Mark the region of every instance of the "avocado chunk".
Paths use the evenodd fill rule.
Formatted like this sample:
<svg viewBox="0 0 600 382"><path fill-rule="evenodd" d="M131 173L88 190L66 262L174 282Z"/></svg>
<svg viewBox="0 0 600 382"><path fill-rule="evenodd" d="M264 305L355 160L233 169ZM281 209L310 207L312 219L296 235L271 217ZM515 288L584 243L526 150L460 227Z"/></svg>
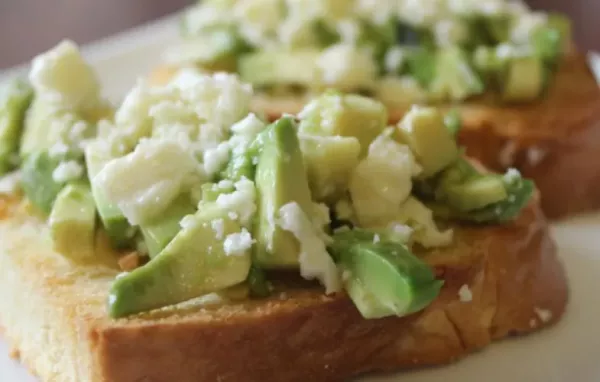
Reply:
<svg viewBox="0 0 600 382"><path fill-rule="evenodd" d="M300 144L308 176L309 185L314 199L318 201L327 201L334 202L347 191L351 173L358 163L360 151L360 143L355 137L342 137L340 136L328 137L300 135Z"/></svg>
<svg viewBox="0 0 600 382"><path fill-rule="evenodd" d="M569 19L562 15L553 13L548 14L546 23L537 28L531 35L531 43L536 54L539 57L545 62L552 65L567 49L572 40L571 31L571 25Z"/></svg>
<svg viewBox="0 0 600 382"><path fill-rule="evenodd" d="M431 176L437 173L452 163L458 157L459 151L454 136L445 126L444 116L435 108L423 107L413 107L401 122L397 126L395 133L395 138L399 141L408 145L423 168L422 176L426 178Z"/></svg>
<svg viewBox="0 0 600 382"><path fill-rule="evenodd" d="M257 52L244 55L239 59L238 66L239 75L242 80L257 86L283 85L290 84L311 87L318 78L318 70L317 61L321 52L315 50L299 50L294 52L284 51L271 51Z"/></svg>
<svg viewBox="0 0 600 382"><path fill-rule="evenodd" d="M288 203L296 202L307 216L311 216L312 205L310 192L296 130L296 125L292 117L284 117L269 126L262 137L262 151L258 159L255 182L257 194L257 217L254 229L254 235L257 241L254 253L254 260L257 265L264 268L275 268L298 267L298 260L300 252L300 245L292 233L285 230L277 223L280 208Z"/></svg>
<svg viewBox="0 0 600 382"><path fill-rule="evenodd" d="M330 248L332 256L336 259L342 271L343 282L346 290L362 315L367 319L391 316L404 316L422 310L432 302L438 295L443 284L442 280L436 280L432 268L410 252L405 245L387 241L374 242L375 234L356 234L356 231L350 230L338 233L333 236L333 243Z"/></svg>
<svg viewBox="0 0 600 382"><path fill-rule="evenodd" d="M223 239L229 235L238 233L243 229L238 222L229 218L227 212L214 205L207 205L190 218L171 242L147 264L115 280L110 290L108 303L110 316L117 318L178 303L210 293L222 290L245 281L248 275L251 263L250 249L246 250L241 253L228 253ZM214 229L214 222L220 222L220 232Z"/></svg>
<svg viewBox="0 0 600 382"><path fill-rule="evenodd" d="M53 173L59 164L59 160L51 157L46 151L42 151L29 155L24 161L22 167L22 187L25 195L31 203L33 205L42 212L47 215L50 213L55 200L63 185L57 182L53 178Z"/></svg>
<svg viewBox="0 0 600 382"><path fill-rule="evenodd" d="M421 47L412 47L406 50L406 65L408 73L416 79L421 86L428 87L435 75L436 69L436 57L434 51Z"/></svg>
<svg viewBox="0 0 600 382"><path fill-rule="evenodd" d="M467 55L460 47L443 48L437 52L435 72L434 78L429 87L433 100L438 101L461 101L474 95L481 94L484 90L484 84L476 72L472 68Z"/></svg>
<svg viewBox="0 0 600 382"><path fill-rule="evenodd" d="M16 79L3 86L0 90L0 176L15 168L15 157L18 153L18 149L25 118L26 112L29 107L33 95L33 91L30 85L24 81Z"/></svg>
<svg viewBox="0 0 600 382"><path fill-rule="evenodd" d="M465 183L456 185L450 185L445 191L447 202L451 207L459 211L466 212L479 209L491 204L502 201L508 197L504 184L499 176L491 175L481 175Z"/></svg>
<svg viewBox="0 0 600 382"><path fill-rule="evenodd" d="M143 235L148 251L149 256L153 258L161 252L176 235L181 229L180 222L186 216L192 214L196 211L196 207L192 204L189 196L185 194L175 200L160 218L144 224L140 225L140 229Z"/></svg>
<svg viewBox="0 0 600 382"><path fill-rule="evenodd" d="M135 230L128 222L117 205L109 203L95 179L96 176L107 162L112 159L108 152L101 147L95 144L91 144L86 147L85 154L85 159L88 175L91 185L92 192L101 222L113 244L118 248L121 248L129 246L135 234Z"/></svg>
<svg viewBox="0 0 600 382"><path fill-rule="evenodd" d="M330 91L311 101L299 114L301 120L299 128L300 133L308 135L355 137L359 141L361 148L361 156L367 153L369 145L383 130L387 124L388 114L384 105L369 98L356 95L343 95L337 92Z"/></svg>
<svg viewBox="0 0 600 382"><path fill-rule="evenodd" d="M168 50L165 57L166 61L178 64L197 64L205 68L216 71L221 70L234 71L236 68L236 55L244 52L248 50L248 46L240 36L231 28L221 28L213 31L202 36L194 36L189 38Z"/></svg>
<svg viewBox="0 0 600 382"><path fill-rule="evenodd" d="M48 220L54 250L71 260L80 262L90 260L94 255L96 210L90 187L82 183L74 183L72 184L67 184L59 193L54 204Z"/></svg>
<svg viewBox="0 0 600 382"><path fill-rule="evenodd" d="M520 57L514 57L510 62L506 70L502 95L504 101L513 102L522 102L535 100L543 92L545 81L545 70L541 59L533 56L524 56Z"/></svg>
<svg viewBox="0 0 600 382"><path fill-rule="evenodd" d="M247 280L249 291L250 296L254 298L261 298L269 296L271 293L271 286L267 280L265 272L260 268L253 264L250 268Z"/></svg>

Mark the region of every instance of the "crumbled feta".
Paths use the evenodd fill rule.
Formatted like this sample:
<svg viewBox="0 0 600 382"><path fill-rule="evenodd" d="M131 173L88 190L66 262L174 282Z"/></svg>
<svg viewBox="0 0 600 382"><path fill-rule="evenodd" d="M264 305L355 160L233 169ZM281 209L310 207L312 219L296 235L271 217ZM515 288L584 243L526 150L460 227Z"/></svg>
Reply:
<svg viewBox="0 0 600 382"><path fill-rule="evenodd" d="M235 191L228 194L220 194L216 201L217 205L229 212L237 213L240 223L245 227L249 227L253 216L256 211L256 206L255 201L256 195L256 191L254 183L246 178L243 178L235 183Z"/></svg>
<svg viewBox="0 0 600 382"><path fill-rule="evenodd" d="M468 285L464 284L465 285L462 285L458 292L459 298L460 301L464 303L469 302L471 302L473 298L472 292Z"/></svg>
<svg viewBox="0 0 600 382"><path fill-rule="evenodd" d="M547 22L547 14L540 12L530 12L532 13L523 14L515 20L516 22L511 31L510 37L512 42L519 44L527 44L533 32L539 27Z"/></svg>
<svg viewBox="0 0 600 382"><path fill-rule="evenodd" d="M53 180L58 183L63 183L80 178L83 174L84 170L83 166L78 163L79 162L72 160L61 162L55 169L52 174Z"/></svg>
<svg viewBox="0 0 600 382"><path fill-rule="evenodd" d="M508 167L514 164L515 157L517 150L517 145L514 141L510 140L504 144L499 153L498 158L500 164L505 167Z"/></svg>
<svg viewBox="0 0 600 382"><path fill-rule="evenodd" d="M195 225L196 220L194 215L192 214L190 214L185 216L180 220L179 224L182 229L188 229Z"/></svg>
<svg viewBox="0 0 600 382"><path fill-rule="evenodd" d="M505 174L504 177L505 181L507 181L509 183L513 183L521 179L521 175L519 171L517 169L513 168L509 168Z"/></svg>
<svg viewBox="0 0 600 382"><path fill-rule="evenodd" d="M49 148L49 156L52 158L56 158L64 156L69 150L69 146L62 140L59 140Z"/></svg>
<svg viewBox="0 0 600 382"><path fill-rule="evenodd" d="M21 182L21 178L22 174L21 171L16 171L0 177L0 194L10 195L15 193L19 190Z"/></svg>
<svg viewBox="0 0 600 382"><path fill-rule="evenodd" d="M441 47L450 47L460 43L469 37L469 31L465 23L452 19L448 19L446 20L442 20L436 23L434 27L434 37L437 45Z"/></svg>
<svg viewBox="0 0 600 382"><path fill-rule="evenodd" d="M276 37L278 27L284 18L284 10L279 0L256 0L252 1L245 1L235 2L232 13L237 23L240 32L243 37L252 43L261 46L267 45L273 42Z"/></svg>
<svg viewBox="0 0 600 382"><path fill-rule="evenodd" d="M296 202L291 202L281 207L279 211L279 218L278 223L281 228L292 233L297 239L301 248L301 252L299 258L299 263L301 276L306 279L318 279L325 287L327 294L341 290L341 284L337 268L327 251L324 241L320 238L318 233L312 223Z"/></svg>
<svg viewBox="0 0 600 382"><path fill-rule="evenodd" d="M359 38L360 37L361 29L359 22L357 20L345 19L336 23L336 28L342 42L342 43L350 45L355 45Z"/></svg>
<svg viewBox="0 0 600 382"><path fill-rule="evenodd" d="M389 48L384 58L384 62L385 68L388 73L392 73L397 74L403 65L406 59L406 52L403 48L396 46Z"/></svg>
<svg viewBox="0 0 600 382"><path fill-rule="evenodd" d="M208 177L211 178L226 165L229 159L230 154L229 143L227 142L222 142L216 147L205 151L203 160L204 164L204 169Z"/></svg>
<svg viewBox="0 0 600 382"><path fill-rule="evenodd" d="M44 99L49 102L62 105L69 109L78 110L95 106L99 100L99 92L100 86L95 74L80 54L77 45L66 39L49 51L38 56L33 59L29 76L30 82L35 90L36 96Z"/></svg>
<svg viewBox="0 0 600 382"><path fill-rule="evenodd" d="M227 7L221 7L215 2L204 2L196 7L190 7L189 9L184 15L185 30L188 35L197 35L204 30L217 26L229 25L233 20L229 10Z"/></svg>
<svg viewBox="0 0 600 382"><path fill-rule="evenodd" d="M546 156L548 152L544 149L540 147L532 146L534 147L530 147L527 151L527 159L530 165L535 166L536 166L543 161Z"/></svg>
<svg viewBox="0 0 600 382"><path fill-rule="evenodd" d="M373 243L379 243L381 240L379 235L377 234L375 234L373 238Z"/></svg>
<svg viewBox="0 0 600 382"><path fill-rule="evenodd" d="M408 225L396 222L392 222L387 225L386 232L390 239L396 242L403 243L408 243L414 230Z"/></svg>
<svg viewBox="0 0 600 382"><path fill-rule="evenodd" d="M223 246L225 254L229 256L243 256L251 248L254 241L246 228L242 228L242 232L236 233L228 234L224 241Z"/></svg>
<svg viewBox="0 0 600 382"><path fill-rule="evenodd" d="M539 307L534 307L534 310L536 314L543 323L547 323L552 319L553 315L553 314L550 310L538 308Z"/></svg>
<svg viewBox="0 0 600 382"><path fill-rule="evenodd" d="M351 177L349 189L356 215L361 225L366 227L375 226L383 222L389 221L397 213L398 209L404 200L409 197L412 186L412 177L417 166L414 156L408 146L397 143L389 136L382 134L371 143L367 157L358 164Z"/></svg>
<svg viewBox="0 0 600 382"><path fill-rule="evenodd" d="M236 212L230 211L227 214L228 218L232 220L237 220L239 219L239 215Z"/></svg>
<svg viewBox="0 0 600 382"><path fill-rule="evenodd" d="M215 236L217 240L222 240L224 236L224 230L225 228L223 219L216 219L212 221L211 222L211 226L215 233Z"/></svg>
<svg viewBox="0 0 600 382"><path fill-rule="evenodd" d="M250 113L243 119L237 122L231 126L231 132L237 135L240 135L252 139L266 127L265 123L253 113Z"/></svg>
<svg viewBox="0 0 600 382"><path fill-rule="evenodd" d="M370 52L365 49L360 49L348 44L338 44L325 49L317 60L317 65L321 71L321 81L326 85L334 86L344 89L369 88L373 86L377 75L377 66Z"/></svg>
<svg viewBox="0 0 600 382"><path fill-rule="evenodd" d="M147 140L141 142L132 153L120 158L113 159L107 163L94 179L97 185L106 197L108 202L117 205L132 225L137 225L162 213L183 190L183 186L191 174L197 173L197 162L191 155L181 148L177 143L165 140Z"/></svg>

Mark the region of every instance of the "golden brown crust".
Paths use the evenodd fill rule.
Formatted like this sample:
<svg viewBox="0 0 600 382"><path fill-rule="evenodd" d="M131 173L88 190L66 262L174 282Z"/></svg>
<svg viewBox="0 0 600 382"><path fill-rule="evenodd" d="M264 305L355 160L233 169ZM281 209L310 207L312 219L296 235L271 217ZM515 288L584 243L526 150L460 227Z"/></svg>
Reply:
<svg viewBox="0 0 600 382"><path fill-rule="evenodd" d="M104 306L109 283L118 270L99 266L94 269L64 265L61 258L42 246L33 246L38 239L30 233L15 235L10 225L23 219L16 216L0 224L0 235L11 238L11 245L0 242L0 301L24 299L37 302L33 308L23 304L0 309L0 319L7 327L7 337L22 353L24 361L45 381L129 382L134 381L334 381L373 371L388 371L450 362L505 336L530 332L552 323L562 316L568 297L565 276L545 220L536 204L532 203L515 222L501 226L456 227L456 244L452 247L421 254L446 282L438 299L424 311L407 317L364 321L345 295L325 297L320 289L289 288L267 300L212 306L195 306L146 314L132 319L112 320L107 317ZM40 308L56 322L49 326L48 345L29 348L18 319L26 316ZM40 367L54 346L70 355L51 368ZM458 295L461 287L472 291L472 300L461 302ZM32 232L43 232L42 223L26 218ZM19 247L26 240L28 247Z"/></svg>
<svg viewBox="0 0 600 382"><path fill-rule="evenodd" d="M500 105L488 96L460 105L465 124L459 138L461 143L466 146L468 155L478 159L488 167L500 171L516 166L525 176L534 179L542 195L542 207L547 216L552 219L600 208L600 165L596 165L596 156L600 149L600 88L589 69L584 55L574 53L567 58L554 78L544 99L529 104L509 105ZM307 100L294 96L277 98L260 95L255 98L253 108L273 119L284 113L297 113ZM174 72L174 68L158 68L151 79L157 83L166 82ZM390 121L394 122L400 119L406 110L390 110Z"/></svg>

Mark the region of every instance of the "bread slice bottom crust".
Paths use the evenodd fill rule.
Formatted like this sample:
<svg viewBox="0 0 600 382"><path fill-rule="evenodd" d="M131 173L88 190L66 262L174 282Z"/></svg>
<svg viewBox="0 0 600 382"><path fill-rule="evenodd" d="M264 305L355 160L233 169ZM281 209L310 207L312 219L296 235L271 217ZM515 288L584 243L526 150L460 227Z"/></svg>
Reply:
<svg viewBox="0 0 600 382"><path fill-rule="evenodd" d="M499 171L514 167L518 168L524 175L534 180L540 190L542 207L548 218L555 219L600 208L600 167L596 162L597 154L600 150L600 88L588 66L585 55L574 52L564 60L541 100L522 104L501 104L491 93L458 105L438 105L443 109L459 107L464 120L464 126L459 136L459 142L467 148L467 155L477 159L487 167ZM311 97L294 95L289 96L258 94L253 101L253 110L265 114L271 121L286 113L298 113ZM150 76L150 82L164 85L177 71L171 67L159 67ZM407 107L395 107L390 109L390 122L395 123L406 113Z"/></svg>
<svg viewBox="0 0 600 382"><path fill-rule="evenodd" d="M516 221L502 226L461 226L455 228L456 240L452 247L422 253L423 257L446 282L440 295L426 310L406 317L364 320L345 295L324 296L322 289L289 287L280 290L269 299L228 304L189 304L140 315L133 318L113 320L106 315L108 285L118 272L115 262L100 239L98 264L72 265L52 251L47 229L41 220L30 216L22 203L0 201L0 207L4 206L4 220L0 221L0 320L8 340L24 364L45 382L219 381L335 381L374 371L389 371L452 362L505 336L528 333L553 323L562 316L568 297L566 280L545 220L536 202L527 207Z"/></svg>

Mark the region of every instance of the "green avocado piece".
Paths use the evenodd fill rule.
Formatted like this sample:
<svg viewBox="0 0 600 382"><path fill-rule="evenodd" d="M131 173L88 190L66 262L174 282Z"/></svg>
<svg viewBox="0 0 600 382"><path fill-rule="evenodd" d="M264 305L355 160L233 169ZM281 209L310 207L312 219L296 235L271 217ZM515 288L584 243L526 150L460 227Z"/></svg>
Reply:
<svg viewBox="0 0 600 382"><path fill-rule="evenodd" d="M245 177L250 180L254 179L256 154L249 146L244 150L233 150L231 157L226 167L221 174L221 178L224 179L230 180L235 183Z"/></svg>
<svg viewBox="0 0 600 382"><path fill-rule="evenodd" d="M332 255L337 262L342 271L342 278L346 290L362 315L367 319L391 316L404 316L422 310L432 302L438 295L443 284L442 280L436 280L432 268L410 252L405 245L384 240L375 242L375 235L359 231L358 235L352 230L335 233L330 249Z"/></svg>
<svg viewBox="0 0 600 382"><path fill-rule="evenodd" d="M24 161L21 168L22 172L22 188L26 196L31 203L33 205L42 212L47 215L50 213L55 200L60 191L63 187L63 184L57 183L53 178L53 173L59 164L59 160L51 157L46 151L39 152L30 154Z"/></svg>
<svg viewBox="0 0 600 382"><path fill-rule="evenodd" d="M460 131L462 127L462 118L459 109L453 109L445 114L444 119L444 125L452 135L452 136L456 137Z"/></svg>
<svg viewBox="0 0 600 382"><path fill-rule="evenodd" d="M432 176L451 164L458 157L459 151L454 136L446 127L443 114L435 108L425 107L413 107L398 125L394 133L397 140L408 145L423 168L422 177L426 178Z"/></svg>
<svg viewBox="0 0 600 382"><path fill-rule="evenodd" d="M71 260L80 262L92 259L94 255L96 212L95 203L90 188L87 184L79 183L72 183L65 186L59 193L54 204L48 220L54 250Z"/></svg>
<svg viewBox="0 0 600 382"><path fill-rule="evenodd" d="M241 56L238 62L238 72L241 79L256 86L285 85L300 85L308 87L312 86L317 78L318 69L317 60L320 55L320 51L316 50L306 49L307 50L287 51L264 51L251 53Z"/></svg>
<svg viewBox="0 0 600 382"><path fill-rule="evenodd" d="M351 94L346 95L333 91L328 91L309 103L300 114L301 119L299 129L301 134L309 135L355 137L359 141L361 148L361 156L365 155L371 142L383 131L387 123L388 115L385 106L381 103L366 97Z"/></svg>
<svg viewBox="0 0 600 382"><path fill-rule="evenodd" d="M502 96L503 100L509 102L518 102L531 101L537 99L543 91L545 86L545 71L543 63L540 58L533 56L514 57L508 65L505 75Z"/></svg>
<svg viewBox="0 0 600 382"><path fill-rule="evenodd" d="M16 79L8 83L0 89L0 176L15 168L15 158L17 154L23 128L26 112L30 105L33 94L33 90L28 83L20 79Z"/></svg>
<svg viewBox="0 0 600 382"><path fill-rule="evenodd" d="M315 32L316 37L320 47L325 48L335 44L340 41L340 36L336 29L330 25L322 19L319 19L314 21L313 27Z"/></svg>
<svg viewBox="0 0 600 382"><path fill-rule="evenodd" d="M207 205L196 213L189 223L185 225L168 245L148 263L115 280L110 289L108 304L110 317L117 318L178 303L210 293L222 290L245 281L248 275L251 263L250 251L240 254L231 255L226 253L223 238L231 234L241 232L241 226L237 221L229 219L226 212L215 205ZM213 227L213 221L222 220L222 238Z"/></svg>
<svg viewBox="0 0 600 382"><path fill-rule="evenodd" d="M104 165L113 158L101 147L95 144L91 144L86 147L85 154L85 159L88 176L91 184L92 192L101 222L113 244L118 248L122 248L130 246L136 231L129 223L117 205L109 203L107 199L94 179L98 172L100 172Z"/></svg>
<svg viewBox="0 0 600 382"><path fill-rule="evenodd" d="M196 206L193 205L188 195L184 194L175 200L160 218L146 224L140 225L140 229L145 241L150 258L153 258L160 253L177 234L181 229L180 222L186 216L192 214L196 211Z"/></svg>
<svg viewBox="0 0 600 382"><path fill-rule="evenodd" d="M462 212L466 212L476 210L497 202L505 200L508 196L506 189L501 177L494 175L481 175L476 178L461 184L448 186L444 191L446 195L447 203L453 208Z"/></svg>
<svg viewBox="0 0 600 382"><path fill-rule="evenodd" d="M407 49L406 62L409 74L417 80L421 86L428 87L435 76L436 72L436 57L434 51L421 47L411 47L413 48Z"/></svg>
<svg viewBox="0 0 600 382"><path fill-rule="evenodd" d="M260 268L276 268L297 267L300 250L299 243L292 233L282 229L277 222L280 208L288 203L296 202L307 216L311 216L311 196L304 166L299 142L296 131L296 122L290 117L283 117L268 127L262 139L262 151L258 159L255 182L257 194L257 218L255 223L253 236L256 240L254 255L254 261Z"/></svg>
<svg viewBox="0 0 600 382"><path fill-rule="evenodd" d="M460 47L451 47L439 50L436 55L435 74L429 88L433 100L438 101L461 101L474 95L481 94L484 90L484 85L479 76L472 67L467 54Z"/></svg>
<svg viewBox="0 0 600 382"><path fill-rule="evenodd" d="M313 198L318 201L326 201L335 202L347 191L351 173L358 163L361 149L359 141L354 137L345 137L337 136L329 137L300 135L300 144L307 172L309 183Z"/></svg>
<svg viewBox="0 0 600 382"><path fill-rule="evenodd" d="M263 298L269 296L271 293L271 286L267 280L265 272L260 268L253 264L250 268L248 276L247 281L249 288L250 296L254 298Z"/></svg>
<svg viewBox="0 0 600 382"><path fill-rule="evenodd" d="M567 50L572 38L571 33L571 25L568 18L560 14L552 13L548 15L547 22L536 29L531 35L531 41L535 54L542 59L545 63L554 64L559 57Z"/></svg>

